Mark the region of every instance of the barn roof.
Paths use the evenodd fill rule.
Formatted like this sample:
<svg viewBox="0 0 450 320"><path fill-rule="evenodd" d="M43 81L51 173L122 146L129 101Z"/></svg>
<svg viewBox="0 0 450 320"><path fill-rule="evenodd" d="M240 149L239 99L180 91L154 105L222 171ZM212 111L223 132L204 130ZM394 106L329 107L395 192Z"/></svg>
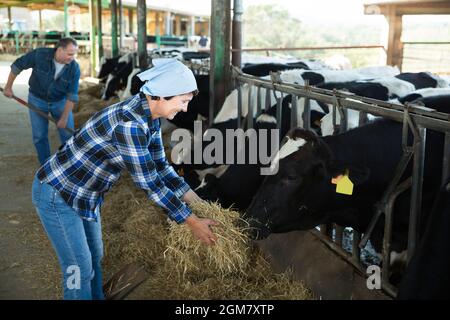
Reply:
<svg viewBox="0 0 450 320"><path fill-rule="evenodd" d="M199 5L196 1L172 0L146 0L147 10L168 11L177 14L201 17L210 17L210 6L204 7L203 5ZM64 0L1 0L0 7L26 7L32 10L41 9L64 10ZM89 0L68 0L69 5L75 4L81 7L88 7L89 3ZM130 8L136 8L137 0L123 0L122 3L123 7ZM111 0L102 0L102 4L103 8L109 8Z"/></svg>
<svg viewBox="0 0 450 320"><path fill-rule="evenodd" d="M386 15L390 12L396 11L394 13L398 15L419 14L450 14L450 1L446 0L380 0L376 1L366 1L364 8L364 14L382 14Z"/></svg>

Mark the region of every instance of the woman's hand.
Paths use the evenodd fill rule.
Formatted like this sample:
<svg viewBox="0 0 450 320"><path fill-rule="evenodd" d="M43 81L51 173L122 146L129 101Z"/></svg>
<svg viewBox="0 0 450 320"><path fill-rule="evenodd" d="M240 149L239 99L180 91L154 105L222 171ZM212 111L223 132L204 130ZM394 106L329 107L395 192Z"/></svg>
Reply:
<svg viewBox="0 0 450 320"><path fill-rule="evenodd" d="M212 225L219 225L219 223L213 220L204 218L198 218L195 214L191 214L185 221L185 222L190 228L195 237L199 239L203 243L207 245L214 245L217 240L217 238L213 233L209 226Z"/></svg>

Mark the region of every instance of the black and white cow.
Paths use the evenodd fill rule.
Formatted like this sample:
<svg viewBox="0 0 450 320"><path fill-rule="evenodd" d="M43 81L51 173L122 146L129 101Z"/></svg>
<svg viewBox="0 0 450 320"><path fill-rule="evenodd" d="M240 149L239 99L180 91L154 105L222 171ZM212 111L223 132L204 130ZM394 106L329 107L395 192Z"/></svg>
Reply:
<svg viewBox="0 0 450 320"><path fill-rule="evenodd" d="M363 80L347 82L330 82L318 85L319 88L331 90L336 89L341 90L345 90L360 96L386 101L396 98L403 97L419 89L430 88L443 88L444 81L437 76L427 72L422 72L418 73L402 73L394 76L380 77L369 80Z"/></svg>
<svg viewBox="0 0 450 320"><path fill-rule="evenodd" d="M129 75L133 70L133 53L127 53L118 59L116 64L112 72L108 76L102 95L102 100L107 100L115 95L117 91L122 90L126 88Z"/></svg>
<svg viewBox="0 0 450 320"><path fill-rule="evenodd" d="M347 70L288 70L281 72L280 77L283 82L292 83L303 85L305 84L305 80L309 80L309 85L317 85L327 83L337 83L371 79L398 75L400 72L398 68L389 66L378 66L376 67L366 67Z"/></svg>
<svg viewBox="0 0 450 320"><path fill-rule="evenodd" d="M359 96L395 103L402 103L425 96L444 94L450 92L445 81L438 76L427 72L421 72L419 73L402 73L398 75L378 78L369 80L365 80L346 82L338 82L325 83L317 86L321 88L330 90L334 89L347 91ZM321 129L322 135L331 135L335 131L332 122L334 110L330 108L331 112L321 119ZM359 125L359 112L354 110L348 110L347 128L351 129ZM341 118L339 112L336 116L336 122L339 126Z"/></svg>
<svg viewBox="0 0 450 320"><path fill-rule="evenodd" d="M285 70L280 73L280 81L288 83L294 83L304 85L306 79L310 80L310 85L316 85L325 82L346 82L364 79L370 79L381 75L392 76L399 74L398 68L387 66L369 67L350 70L307 70L301 69ZM236 123L237 115L238 92L235 88L227 97L222 107L214 119L214 124L226 123L230 121ZM248 93L249 89L249 85L243 85L241 90L242 94L242 111L241 116L246 118L249 108ZM253 117L257 116L256 104L257 98L257 90L253 88L250 101L253 105ZM313 103L311 106L312 110L323 112L327 111L318 104L311 101ZM260 90L260 101L265 102L265 90ZM276 102L275 97L270 94L270 105L273 106Z"/></svg>
<svg viewBox="0 0 450 320"><path fill-rule="evenodd" d="M110 59L105 59L100 69L99 76L108 76L104 90L102 95L102 99L107 100L118 93L116 92L123 89L123 93L120 96L122 100L138 93L144 82L136 75L145 70L140 68L133 68L133 53L129 53L124 56ZM209 114L209 75L195 75L199 92L199 94L193 98L189 104L187 113L182 112L178 113L170 122L180 128L185 128L193 131L194 122L198 117L207 118Z"/></svg>
<svg viewBox="0 0 450 320"><path fill-rule="evenodd" d="M103 57L102 58L100 62L100 69L98 75L97 73L97 78L101 79L105 81L106 81L106 77L116 68L118 61L121 57L120 54L119 56L111 58L107 58Z"/></svg>
<svg viewBox="0 0 450 320"><path fill-rule="evenodd" d="M242 68L243 73L259 77L268 76L272 72L288 70L295 69L300 69L309 70L310 68L304 62L298 61L300 62L284 63L253 63L245 64Z"/></svg>
<svg viewBox="0 0 450 320"><path fill-rule="evenodd" d="M429 209L429 221L422 239L406 270L401 282L397 298L403 300L413 300L450 299L450 192L450 181L442 187L440 192L433 207Z"/></svg>
<svg viewBox="0 0 450 320"><path fill-rule="evenodd" d="M378 120L366 125L335 136L318 137L313 132L297 128L288 133L287 141L279 151L279 170L277 174L267 177L258 191L246 213L247 218L256 231L255 238L265 238L271 233L278 233L296 230L307 230L323 223L336 223L342 226L347 226L364 233L373 215L374 204L380 199L393 177L402 152L402 124L387 120ZM429 130L427 137L423 197L424 208L432 200L441 177L443 146L443 134ZM395 208L393 242L392 249L400 253L406 246L406 234L398 231L408 230L409 206L410 199L409 191L399 196ZM336 185L332 184L332 179L347 175L354 185L353 195L336 193ZM381 219L371 239L376 249L380 251L383 226ZM411 164L403 177L411 176Z"/></svg>
<svg viewBox="0 0 450 320"><path fill-rule="evenodd" d="M217 201L224 207L228 207L232 206L237 209L244 210L247 208L256 192L261 184L264 177L261 174L260 170L262 166L260 159L256 159L256 163L250 161L249 153L250 151L249 139L245 141L245 154L246 158L244 163L235 163L228 165L224 172L219 176L212 174L207 174L200 185L195 191L202 199L212 201ZM257 145L254 151L259 152L260 143L266 144L266 149L269 153L271 149L270 144L272 140L272 130L277 128L276 117L267 113L262 113L256 120L254 125L255 135L253 142ZM270 159L270 154L266 154L267 155ZM265 135L262 134L264 129ZM260 139L268 139L265 141Z"/></svg>
<svg viewBox="0 0 450 320"><path fill-rule="evenodd" d="M418 101L419 100L423 98L426 98L435 96L450 95L450 87L444 88L446 87L442 87L440 88L427 88L416 90L413 92L405 96L401 97L397 99L399 103L404 104L408 102Z"/></svg>

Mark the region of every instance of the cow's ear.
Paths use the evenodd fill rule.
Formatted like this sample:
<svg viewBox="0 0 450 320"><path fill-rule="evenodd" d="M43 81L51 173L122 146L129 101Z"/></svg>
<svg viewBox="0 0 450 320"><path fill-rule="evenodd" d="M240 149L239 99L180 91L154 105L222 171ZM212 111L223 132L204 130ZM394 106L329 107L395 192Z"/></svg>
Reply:
<svg viewBox="0 0 450 320"><path fill-rule="evenodd" d="M217 177L212 174L208 173L207 175L206 173L204 180L205 178L205 182L209 184L214 185L217 183Z"/></svg>
<svg viewBox="0 0 450 320"><path fill-rule="evenodd" d="M312 130L308 130L301 128L292 128L286 135L287 138L295 140L302 139L306 140L308 142L314 142L318 140L318 137L316 133Z"/></svg>
<svg viewBox="0 0 450 320"><path fill-rule="evenodd" d="M369 179L370 173L370 169L364 166L351 164L349 165L340 165L331 167L330 173L333 178L337 178L344 175L348 174L349 178L355 186L361 185Z"/></svg>

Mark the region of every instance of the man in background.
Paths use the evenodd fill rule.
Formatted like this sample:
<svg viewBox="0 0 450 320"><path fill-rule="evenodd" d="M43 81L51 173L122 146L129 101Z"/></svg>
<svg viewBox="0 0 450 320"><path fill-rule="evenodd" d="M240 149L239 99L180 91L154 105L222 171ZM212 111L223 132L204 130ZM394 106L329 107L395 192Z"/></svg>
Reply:
<svg viewBox="0 0 450 320"><path fill-rule="evenodd" d="M11 66L11 71L4 89L4 95L10 98L14 96L12 88L14 81L19 73L23 70L31 68L33 69L29 82L29 93L28 102L33 106L46 114L50 114L56 120L61 144L63 144L70 138L71 134L65 128L74 129L74 122L72 112L73 107L78 101L78 87L80 75L80 69L75 57L78 50L77 42L72 38L63 38L57 43L56 48L38 48L16 59ZM39 162L42 164L50 157L50 149L48 135L48 120L31 110L29 111L32 130L33 141L38 155Z"/></svg>

